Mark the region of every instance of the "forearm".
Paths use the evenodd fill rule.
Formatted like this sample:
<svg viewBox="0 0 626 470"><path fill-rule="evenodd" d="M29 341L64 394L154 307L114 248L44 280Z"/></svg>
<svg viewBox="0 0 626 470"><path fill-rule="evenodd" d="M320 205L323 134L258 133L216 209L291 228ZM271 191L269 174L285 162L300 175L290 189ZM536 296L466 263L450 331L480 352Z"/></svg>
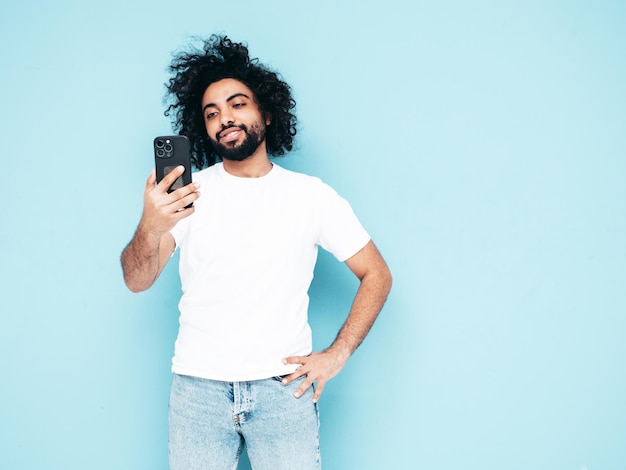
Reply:
<svg viewBox="0 0 626 470"><path fill-rule="evenodd" d="M287 383L303 375L308 376L293 395L298 399L316 380L317 386L313 398L313 402L317 402L321 395L326 382L339 373L351 355L366 337L384 304L391 286L391 276L383 261L380 270L361 276L361 283L347 319L332 345L324 351L318 353L314 352L307 356L294 356L283 359L284 364L301 364L299 368L287 377L283 379L283 383Z"/></svg>
<svg viewBox="0 0 626 470"><path fill-rule="evenodd" d="M334 352L345 362L364 340L382 309L391 288L391 276L387 268L382 270L365 275L362 279L346 321L340 330L335 340L327 350Z"/></svg>
<svg viewBox="0 0 626 470"><path fill-rule="evenodd" d="M124 276L124 280L128 288L133 292L140 292L149 288L154 282L159 272L159 247L161 240L161 236L145 230L141 222L133 238L124 250L121 256L121 262Z"/></svg>
<svg viewBox="0 0 626 470"><path fill-rule="evenodd" d="M317 387L313 397L314 403L318 400L327 381L338 374L350 356L364 340L371 328L382 308L390 291L392 280L391 274L388 267L372 241L371 241L356 254L347 260L346 264L359 279L360 283L347 319L332 345L321 353L314 352L307 356L289 356L282 361L286 364L301 364L299 368L282 381L288 383L298 377L306 375L306 379L294 394L296 398L300 397L304 391L316 381Z"/></svg>
<svg viewBox="0 0 626 470"><path fill-rule="evenodd" d="M156 280L175 248L175 241L169 232L180 220L193 214L195 209L191 207L184 210L199 197L199 184L191 183L169 194L167 190L184 171L184 166L179 166L169 173L160 183L156 185L156 175L154 169L146 182L144 193L144 209L141 220L133 238L124 250L121 256L121 262L126 285L132 292L140 292L149 288Z"/></svg>

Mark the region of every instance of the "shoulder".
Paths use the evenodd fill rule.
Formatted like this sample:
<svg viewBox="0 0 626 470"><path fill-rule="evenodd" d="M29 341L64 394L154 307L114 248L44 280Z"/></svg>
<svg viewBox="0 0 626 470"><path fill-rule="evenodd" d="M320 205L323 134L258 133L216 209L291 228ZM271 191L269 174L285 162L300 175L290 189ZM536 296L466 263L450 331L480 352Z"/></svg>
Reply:
<svg viewBox="0 0 626 470"><path fill-rule="evenodd" d="M223 164L217 163L209 167L192 173L192 177L193 181L197 181L202 182L209 180L213 178L217 175L219 170L219 166Z"/></svg>
<svg viewBox="0 0 626 470"><path fill-rule="evenodd" d="M278 165L274 164L277 180L284 184L294 185L294 186L310 190L318 189L327 186L320 178L302 173L286 169Z"/></svg>
<svg viewBox="0 0 626 470"><path fill-rule="evenodd" d="M280 182L276 185L281 194L290 199L294 203L305 203L322 211L333 210L337 206L343 204L344 200L337 192L337 191L318 177L285 169L281 167L277 167L278 172L276 180Z"/></svg>

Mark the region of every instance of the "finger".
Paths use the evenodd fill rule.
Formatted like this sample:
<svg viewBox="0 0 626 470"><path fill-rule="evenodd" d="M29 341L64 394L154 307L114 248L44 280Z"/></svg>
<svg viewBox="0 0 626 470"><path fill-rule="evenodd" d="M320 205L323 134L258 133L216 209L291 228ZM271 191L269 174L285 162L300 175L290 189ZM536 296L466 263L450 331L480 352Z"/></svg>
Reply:
<svg viewBox="0 0 626 470"><path fill-rule="evenodd" d="M194 193L197 192L200 187L200 183L196 182L193 182L176 190L169 194L174 199L179 199Z"/></svg>
<svg viewBox="0 0 626 470"><path fill-rule="evenodd" d="M197 200L200 196L199 192L195 191L195 192L189 194L183 197L181 197L172 202L170 207L176 211L180 211L188 206Z"/></svg>
<svg viewBox="0 0 626 470"><path fill-rule="evenodd" d="M190 204L196 200L200 197L200 192L197 190L200 188L200 184L197 182L193 182L166 195L166 201L169 206L171 203L173 209L178 210L185 207Z"/></svg>
<svg viewBox="0 0 626 470"><path fill-rule="evenodd" d="M312 385L314 381L311 377L307 377L307 378L300 386L294 394L295 399L296 398L300 398L305 391Z"/></svg>
<svg viewBox="0 0 626 470"><path fill-rule="evenodd" d="M285 358L282 360L283 364L303 364L305 363L307 358L306 357L298 356L292 356Z"/></svg>
<svg viewBox="0 0 626 470"><path fill-rule="evenodd" d="M195 208L196 207L193 206L179 210L173 214L174 219L175 223L178 223L178 221L191 215L195 212Z"/></svg>
<svg viewBox="0 0 626 470"><path fill-rule="evenodd" d="M147 180L146 183L146 190L150 189L155 186L156 180L156 170L153 168L150 175Z"/></svg>
<svg viewBox="0 0 626 470"><path fill-rule="evenodd" d="M184 172L185 168L181 165L179 165L166 175L164 177L159 183L156 187L161 187L167 189L171 187L178 177L180 177Z"/></svg>
<svg viewBox="0 0 626 470"><path fill-rule="evenodd" d="M317 402L321 396L325 383L324 381L318 381L312 401L313 403L317 403Z"/></svg>
<svg viewBox="0 0 626 470"><path fill-rule="evenodd" d="M286 384L287 384L300 377L306 374L302 369L303 368L298 368L297 370L290 374L286 376L282 379L281 383Z"/></svg>
<svg viewBox="0 0 626 470"><path fill-rule="evenodd" d="M200 183L198 182L192 182L181 188L179 189L187 189L190 191L195 191L199 189L200 187Z"/></svg>

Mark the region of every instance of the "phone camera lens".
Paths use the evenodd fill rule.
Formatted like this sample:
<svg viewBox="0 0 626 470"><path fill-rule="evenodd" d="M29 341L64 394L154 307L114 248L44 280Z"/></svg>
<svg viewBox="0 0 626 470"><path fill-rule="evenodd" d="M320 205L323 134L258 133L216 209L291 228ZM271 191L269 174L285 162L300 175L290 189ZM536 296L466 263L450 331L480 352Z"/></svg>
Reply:
<svg viewBox="0 0 626 470"><path fill-rule="evenodd" d="M156 147L160 149L164 147L165 144L163 140L159 139L156 142Z"/></svg>
<svg viewBox="0 0 626 470"><path fill-rule="evenodd" d="M165 153L163 149L162 148L158 148L156 152L157 157L162 158L165 156Z"/></svg>
<svg viewBox="0 0 626 470"><path fill-rule="evenodd" d="M167 143L168 144L165 144L164 148L167 153L169 153L173 151L173 146L171 144Z"/></svg>

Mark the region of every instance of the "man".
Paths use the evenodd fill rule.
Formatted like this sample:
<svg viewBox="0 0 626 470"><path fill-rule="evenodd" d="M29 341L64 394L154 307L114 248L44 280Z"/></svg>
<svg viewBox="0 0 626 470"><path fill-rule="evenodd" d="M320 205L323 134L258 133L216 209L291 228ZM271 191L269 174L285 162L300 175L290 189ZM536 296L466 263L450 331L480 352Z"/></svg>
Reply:
<svg viewBox="0 0 626 470"><path fill-rule="evenodd" d="M132 292L149 289L176 248L180 248L180 271L183 293L180 303L180 326L172 368L174 374L170 399L170 464L172 469L235 469L244 441L254 469L320 469L317 403L327 381L337 374L368 333L384 303L391 286L391 275L384 260L346 201L319 179L283 169L270 161L269 155L282 155L292 148L296 121L292 111L295 106L289 87L273 72L249 58L247 48L224 37L212 36L201 51L182 54L174 59L168 89L175 99L167 112L175 111L177 129L190 139L194 164L200 171L193 174L195 182L168 194L167 189L184 170L179 167L157 184L154 171L147 181L144 193L144 209L137 231L121 256L125 282ZM331 346L320 352L312 352L311 332L307 320L308 294L319 245L347 264L361 282L346 321Z"/></svg>

